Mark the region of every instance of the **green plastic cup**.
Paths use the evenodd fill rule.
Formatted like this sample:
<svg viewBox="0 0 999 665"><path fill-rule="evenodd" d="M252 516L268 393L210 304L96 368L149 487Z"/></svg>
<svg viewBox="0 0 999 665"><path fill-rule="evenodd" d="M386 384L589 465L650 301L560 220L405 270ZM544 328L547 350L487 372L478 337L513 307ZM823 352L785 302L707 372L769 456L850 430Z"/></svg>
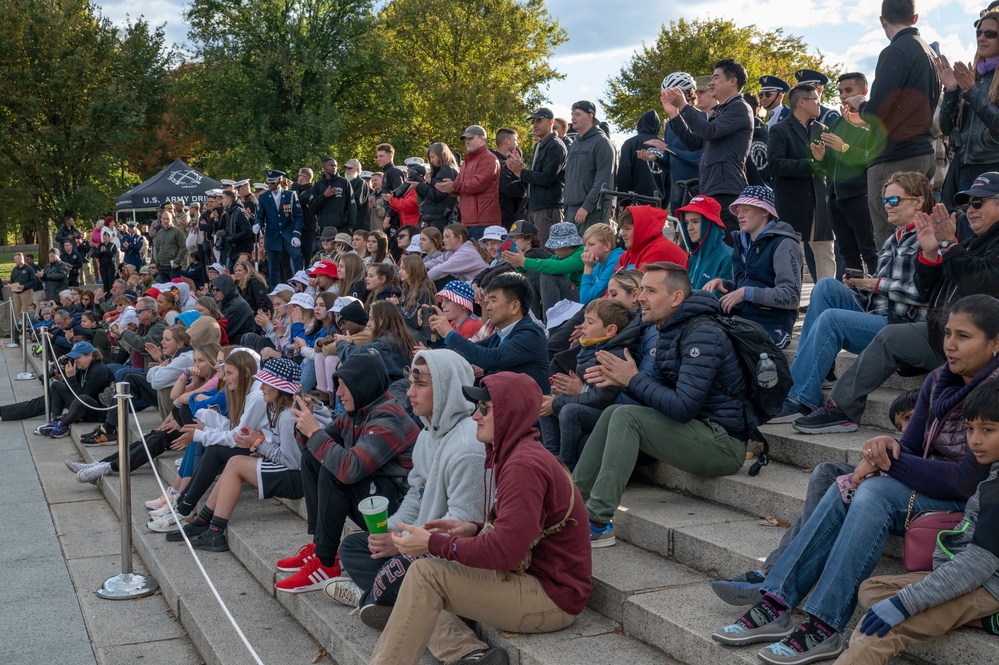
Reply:
<svg viewBox="0 0 999 665"><path fill-rule="evenodd" d="M381 496L374 496L363 499L357 506L364 518L369 533L374 534L388 533L388 524L387 524L389 500Z"/></svg>

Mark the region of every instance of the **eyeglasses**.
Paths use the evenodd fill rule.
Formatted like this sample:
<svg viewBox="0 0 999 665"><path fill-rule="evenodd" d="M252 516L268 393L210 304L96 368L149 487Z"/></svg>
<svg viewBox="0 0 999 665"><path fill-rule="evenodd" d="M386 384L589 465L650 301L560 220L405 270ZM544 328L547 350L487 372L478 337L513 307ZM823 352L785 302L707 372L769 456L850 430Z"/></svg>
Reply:
<svg viewBox="0 0 999 665"><path fill-rule="evenodd" d="M992 30L987 30L978 29L976 32L976 37L979 38L984 37L988 39L995 39L999 36L999 32Z"/></svg>
<svg viewBox="0 0 999 665"><path fill-rule="evenodd" d="M902 200L914 200L921 197L907 196L892 196L890 197L881 197L882 205L894 208L900 206Z"/></svg>
<svg viewBox="0 0 999 665"><path fill-rule="evenodd" d="M482 416L488 416L491 409L491 404L487 402L483 401L478 401L476 404L476 408Z"/></svg>
<svg viewBox="0 0 999 665"><path fill-rule="evenodd" d="M146 311L151 311L150 308L135 308L135 310L134 310L136 314L139 314Z"/></svg>
<svg viewBox="0 0 999 665"><path fill-rule="evenodd" d="M764 91L760 93L759 97L763 98L767 98L776 96L778 93L774 91Z"/></svg>
<svg viewBox="0 0 999 665"><path fill-rule="evenodd" d="M429 382L430 378L430 374L417 368L411 368L407 367L403 369L404 377L412 383L419 383L425 380Z"/></svg>
<svg viewBox="0 0 999 665"><path fill-rule="evenodd" d="M819 97L807 97L809 98L804 98L805 101L813 101L817 102L819 101Z"/></svg>

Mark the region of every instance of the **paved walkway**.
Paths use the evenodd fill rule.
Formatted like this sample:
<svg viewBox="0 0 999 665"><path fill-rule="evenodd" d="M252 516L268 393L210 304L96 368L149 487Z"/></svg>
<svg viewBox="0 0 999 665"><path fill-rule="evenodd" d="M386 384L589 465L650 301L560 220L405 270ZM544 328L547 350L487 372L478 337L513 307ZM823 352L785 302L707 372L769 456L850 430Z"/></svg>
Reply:
<svg viewBox="0 0 999 665"><path fill-rule="evenodd" d="M41 417L21 422L0 422L0 628L5 633L0 640L0 662L4 665L35 665L42 662L56 662L62 665L132 664L139 662L196 665L203 662L160 594L133 601L106 601L94 595L105 579L120 572L120 522L96 486L78 483L64 465L64 459L81 459L70 438L55 440L31 434L42 421ZM3 348L0 357L0 405L41 395L42 387L38 380L15 382L12 377L21 369L21 350ZM132 557L137 573L146 570L136 554Z"/></svg>

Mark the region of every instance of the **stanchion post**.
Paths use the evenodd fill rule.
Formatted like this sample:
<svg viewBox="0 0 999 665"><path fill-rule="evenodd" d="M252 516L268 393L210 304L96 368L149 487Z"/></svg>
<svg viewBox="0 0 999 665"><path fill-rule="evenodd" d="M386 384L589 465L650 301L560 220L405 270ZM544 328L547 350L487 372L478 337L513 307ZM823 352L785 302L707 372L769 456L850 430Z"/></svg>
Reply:
<svg viewBox="0 0 999 665"><path fill-rule="evenodd" d="M26 312L22 312L22 333L25 342L22 346L22 372L15 376L16 381L32 380L36 378L34 373L28 371L28 350L30 346L27 338L29 327L26 325L28 321L28 316Z"/></svg>
<svg viewBox="0 0 999 665"><path fill-rule="evenodd" d="M42 370L45 411L46 418L52 419L51 413L49 383L50 370L49 363L50 361L48 351L51 344L47 336L48 328L44 326L39 329L39 337L42 342Z"/></svg>
<svg viewBox="0 0 999 665"><path fill-rule="evenodd" d="M14 302L13 295L7 302L9 311L10 329L10 341L6 346L9 348L17 348L20 344L15 341L16 329L15 325Z"/></svg>
<svg viewBox="0 0 999 665"><path fill-rule="evenodd" d="M130 479L130 460L128 438L128 417L129 383L119 381L116 385L116 395L118 414L118 425L117 429L119 460L121 541L121 573L108 579L96 593L101 598L116 600L132 599L150 595L158 589L158 583L149 576L133 573L132 568L132 537Z"/></svg>

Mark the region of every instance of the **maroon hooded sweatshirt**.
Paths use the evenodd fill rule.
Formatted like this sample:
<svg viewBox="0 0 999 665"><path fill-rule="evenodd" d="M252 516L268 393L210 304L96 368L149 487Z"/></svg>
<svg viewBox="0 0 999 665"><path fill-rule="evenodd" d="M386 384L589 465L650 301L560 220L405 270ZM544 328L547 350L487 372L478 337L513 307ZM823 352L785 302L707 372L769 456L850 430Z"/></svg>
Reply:
<svg viewBox="0 0 999 665"><path fill-rule="evenodd" d="M570 493L576 496L570 519L560 531L541 540L532 551L532 560L526 574L536 577L551 600L568 614L579 615L585 607L591 592L592 563L588 516L582 496L558 460L540 444L538 431L532 427L540 408L542 394L536 382L525 374L502 372L482 378L481 382L489 391L495 415L494 442L486 445L486 469L491 469L495 481L493 532L468 538L434 534L429 539L429 552L433 555L480 569L512 571L525 559L531 541L545 529L562 521L569 507Z"/></svg>

